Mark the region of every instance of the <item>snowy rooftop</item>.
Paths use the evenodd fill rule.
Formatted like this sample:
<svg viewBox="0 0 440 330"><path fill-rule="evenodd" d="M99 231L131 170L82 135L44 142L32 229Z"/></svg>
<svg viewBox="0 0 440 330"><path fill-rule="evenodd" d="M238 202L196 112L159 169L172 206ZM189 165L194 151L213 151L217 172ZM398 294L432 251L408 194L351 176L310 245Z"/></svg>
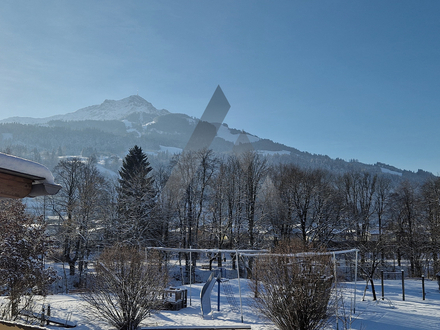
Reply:
<svg viewBox="0 0 440 330"><path fill-rule="evenodd" d="M32 197L56 194L61 188L61 186L55 183L53 175L48 168L41 164L15 156L0 153L0 197L10 197L15 198Z"/></svg>

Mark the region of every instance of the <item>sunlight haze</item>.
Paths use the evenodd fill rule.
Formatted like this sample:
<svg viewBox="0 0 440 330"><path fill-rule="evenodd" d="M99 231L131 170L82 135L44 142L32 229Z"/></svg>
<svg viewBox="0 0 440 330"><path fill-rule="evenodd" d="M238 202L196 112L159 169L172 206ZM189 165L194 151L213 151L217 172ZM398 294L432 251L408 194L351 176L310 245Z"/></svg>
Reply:
<svg viewBox="0 0 440 330"><path fill-rule="evenodd" d="M156 107L200 118L216 87L220 85L232 107L224 121L230 126L304 151L347 160L354 159L370 164L381 162L412 171L423 169L438 175L440 171L439 129L440 79L440 4L436 1L245 1L38 1L6 0L0 7L0 119L16 116L39 118L72 112L84 107L102 103L105 99L118 100L137 93Z"/></svg>

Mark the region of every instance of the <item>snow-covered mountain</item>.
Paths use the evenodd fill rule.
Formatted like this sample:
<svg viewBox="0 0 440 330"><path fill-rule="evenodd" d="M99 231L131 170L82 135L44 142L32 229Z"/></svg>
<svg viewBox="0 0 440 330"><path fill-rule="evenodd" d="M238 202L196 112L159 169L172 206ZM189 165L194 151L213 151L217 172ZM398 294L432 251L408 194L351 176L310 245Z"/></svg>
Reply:
<svg viewBox="0 0 440 330"><path fill-rule="evenodd" d="M105 100L102 104L89 106L70 113L43 118L13 117L1 120L0 134L0 146L7 147L12 144L19 144L40 150L43 145L46 150L50 148L58 148L56 144L70 153L90 147L99 152L108 151L122 155L134 143L143 145L145 150L151 152L160 152L164 150L183 150L199 121L200 120L181 113L172 113L164 109L158 110L149 102L136 94L120 100ZM229 128L226 124L207 124L215 126L218 132L213 144L214 149L225 151L232 150L234 145L244 133L245 141L254 143L261 140L257 136L234 129ZM23 128L16 125L32 125L32 128ZM288 149L282 153L291 153ZM103 150L107 147L111 150Z"/></svg>
<svg viewBox="0 0 440 330"><path fill-rule="evenodd" d="M163 143L169 148L176 148L181 151L200 120L181 113L171 113L164 109L158 110L149 102L136 94L120 100L106 100L101 104L86 107L70 113L43 118L13 117L0 121L2 123L28 124L43 127L61 127L78 130L89 129L96 129L121 135L127 134L136 138L147 138L151 141L157 141L155 150L149 150L154 152L163 150ZM226 124L217 124L217 146L219 141L231 144L229 148L238 141L241 131L229 128ZM256 142L261 139L256 136L245 132L247 142ZM3 138L11 139L11 133L3 133ZM282 153L290 153L285 149Z"/></svg>
<svg viewBox="0 0 440 330"><path fill-rule="evenodd" d="M80 109L74 112L42 118L18 117L11 117L0 121L0 123L40 124L45 124L51 121L59 120L64 121L73 121L96 120L100 121L109 120L123 120L135 114L139 115L141 118L147 114L148 120L153 116L154 117L164 115L169 113L166 109L158 110L149 102L137 95L133 95L120 100L106 100L102 103L98 105L94 105Z"/></svg>
<svg viewBox="0 0 440 330"><path fill-rule="evenodd" d="M49 167L56 165L57 160L56 156L71 155L81 155L86 157L92 155L101 156L107 159L122 159L131 147L138 145L151 156L163 160L184 149L190 139L200 120L181 113L173 113L166 110L158 110L149 102L136 94L120 100L105 100L102 104L89 106L70 113L43 118L12 117L0 121L0 149L8 153L42 162ZM421 170L415 173L398 169L392 166L380 163L370 165L357 162L347 162L341 159L332 159L328 156L312 154L236 129L228 127L227 123L204 123L201 132L211 132L215 129L217 133L209 147L218 153L229 153L242 148L250 148L263 155L270 157L276 162L291 162L301 167L312 168L323 168L338 173L356 169L385 174L398 179L412 178L423 180L433 175Z"/></svg>
<svg viewBox="0 0 440 330"><path fill-rule="evenodd" d="M142 115L144 114L156 116L164 115L170 113L165 109L160 110L156 109L153 105L138 95L133 95L121 100L105 100L102 104L90 106L76 111L72 113L61 116L57 119L74 121L81 120L122 120L135 113Z"/></svg>

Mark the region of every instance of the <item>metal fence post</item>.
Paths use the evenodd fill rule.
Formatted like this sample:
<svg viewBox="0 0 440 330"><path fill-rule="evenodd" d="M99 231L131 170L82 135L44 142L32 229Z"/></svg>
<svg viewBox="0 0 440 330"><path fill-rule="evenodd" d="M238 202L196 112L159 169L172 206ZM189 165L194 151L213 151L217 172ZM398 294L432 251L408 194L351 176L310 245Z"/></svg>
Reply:
<svg viewBox="0 0 440 330"><path fill-rule="evenodd" d="M404 278L404 271L402 268L401 273L402 271L402 300L405 301L405 293Z"/></svg>
<svg viewBox="0 0 440 330"><path fill-rule="evenodd" d="M381 286L382 296L382 300L384 300L384 272L385 271L381 270Z"/></svg>

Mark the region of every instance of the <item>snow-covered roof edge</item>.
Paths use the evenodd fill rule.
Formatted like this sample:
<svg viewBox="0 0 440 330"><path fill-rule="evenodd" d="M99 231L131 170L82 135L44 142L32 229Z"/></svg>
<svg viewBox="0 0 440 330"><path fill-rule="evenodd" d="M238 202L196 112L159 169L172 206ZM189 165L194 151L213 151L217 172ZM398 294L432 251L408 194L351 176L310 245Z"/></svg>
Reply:
<svg viewBox="0 0 440 330"><path fill-rule="evenodd" d="M49 169L45 166L36 162L3 153L0 152L0 169L2 169L18 175L26 176L32 178L32 189L28 197L33 197L47 195L55 195L61 188L61 186L55 183L53 175Z"/></svg>

